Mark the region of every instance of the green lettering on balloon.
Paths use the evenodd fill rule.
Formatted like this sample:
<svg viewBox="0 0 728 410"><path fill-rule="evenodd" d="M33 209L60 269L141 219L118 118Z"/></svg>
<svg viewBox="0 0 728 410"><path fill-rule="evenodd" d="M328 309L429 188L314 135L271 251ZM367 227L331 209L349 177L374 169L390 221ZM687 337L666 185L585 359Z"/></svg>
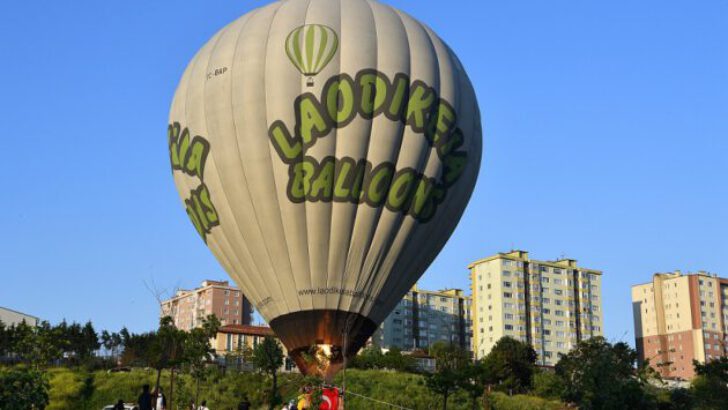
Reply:
<svg viewBox="0 0 728 410"><path fill-rule="evenodd" d="M303 147L300 140L295 140L290 134L286 126L282 121L278 120L272 124L269 130L269 137L275 149L283 161L290 164L300 157L303 151Z"/></svg>
<svg viewBox="0 0 728 410"><path fill-rule="evenodd" d="M205 140L198 136L193 139L189 153L189 155L185 163L185 167L184 171L188 174L194 176L198 176L202 181L203 179L205 162L209 151L209 145Z"/></svg>
<svg viewBox="0 0 728 410"><path fill-rule="evenodd" d="M395 176L388 194L387 203L388 208L396 212L403 209L409 198L412 184L415 178L415 172L410 169L399 172Z"/></svg>
<svg viewBox="0 0 728 410"><path fill-rule="evenodd" d="M393 176L393 167L390 163L385 163L373 170L371 179L367 190L366 199L369 204L376 207L381 206L385 199L391 181Z"/></svg>
<svg viewBox="0 0 728 410"><path fill-rule="evenodd" d="M315 177L311 187L310 197L315 200L330 201L332 196L335 167L334 158L332 157L327 157L322 162L319 167L318 173Z"/></svg>
<svg viewBox="0 0 728 410"><path fill-rule="evenodd" d="M325 135L329 132L329 127L320 106L315 97L311 94L306 94L298 100L298 103L296 104L298 113L297 118L297 136L302 140L304 145L307 146L313 143L317 137Z"/></svg>
<svg viewBox="0 0 728 410"><path fill-rule="evenodd" d="M316 166L315 161L307 157L303 162L298 162L290 167L290 174L288 189L288 193L289 199L295 203L299 203L304 202L311 188L311 180L316 170Z"/></svg>

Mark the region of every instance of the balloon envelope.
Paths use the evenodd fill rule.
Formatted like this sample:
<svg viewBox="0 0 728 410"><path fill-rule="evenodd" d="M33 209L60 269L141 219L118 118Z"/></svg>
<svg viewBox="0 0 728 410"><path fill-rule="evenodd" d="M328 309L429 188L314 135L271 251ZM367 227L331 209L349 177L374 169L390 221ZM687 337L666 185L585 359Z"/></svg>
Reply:
<svg viewBox="0 0 728 410"><path fill-rule="evenodd" d="M472 86L458 58L430 29L400 11L371 0L290 0L276 2L247 14L222 29L198 52L182 76L171 107L168 139L174 179L188 215L202 239L285 344L303 372L334 373L345 354L354 355L434 259L455 228L470 197L479 170L482 144L479 111ZM312 345L326 349L326 363L322 365Z"/></svg>

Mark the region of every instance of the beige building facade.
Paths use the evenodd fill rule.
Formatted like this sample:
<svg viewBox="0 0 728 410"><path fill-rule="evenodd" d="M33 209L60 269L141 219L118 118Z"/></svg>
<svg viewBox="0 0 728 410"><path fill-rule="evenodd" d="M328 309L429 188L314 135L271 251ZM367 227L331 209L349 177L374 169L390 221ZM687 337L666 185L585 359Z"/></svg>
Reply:
<svg viewBox="0 0 728 410"><path fill-rule="evenodd" d="M538 355L537 365L554 366L559 359L559 354L566 354L581 340L603 335L603 321L601 291L602 271L579 267L576 260L564 259L553 261L532 260L526 251L515 250L510 252L500 253L469 264L472 291L473 351L476 358L482 358L488 354L498 340L507 335L532 345Z"/></svg>
<svg viewBox="0 0 728 410"><path fill-rule="evenodd" d="M636 344L640 361L649 360L651 366L661 374L663 378L689 380L694 377L693 360L704 362L726 355L726 336L728 332L728 279L722 278L702 272L687 275L677 271L672 273L660 273L653 275L653 282L632 286L632 298Z"/></svg>
<svg viewBox="0 0 728 410"><path fill-rule="evenodd" d="M179 290L173 298L163 301L161 305L161 316L168 316L172 317L177 328L184 330L189 330L201 325L203 318L213 314L225 325L250 325L252 321L253 307L250 302L237 287L230 285L228 281L220 281L204 280L200 287L193 290Z"/></svg>
<svg viewBox="0 0 728 410"><path fill-rule="evenodd" d="M7 308L0 307L0 320L4 325L9 326L16 325L24 321L27 325L36 327L40 321L39 318Z"/></svg>
<svg viewBox="0 0 728 410"><path fill-rule="evenodd" d="M252 349L256 347L264 338L268 337L277 338L275 334L269 327L265 326L242 325L238 324L225 325L220 327L216 336L213 340L211 344L217 355L222 356L241 350L244 348Z"/></svg>
<svg viewBox="0 0 728 410"><path fill-rule="evenodd" d="M448 289L436 291L422 289L415 285L406 295L383 322L373 336L371 341L376 345L385 349L397 348L401 350L408 351L419 349L426 349L436 342L443 342L455 344L466 350L471 350L472 325L471 314L471 298L459 289Z"/></svg>
<svg viewBox="0 0 728 410"><path fill-rule="evenodd" d="M282 349L284 356L284 360L280 370L287 371L297 371L294 362L288 357L288 353L286 348L279 340L270 327L234 324L219 327L216 337L211 340L211 345L215 351L219 361L227 366L235 366L241 369L253 369L250 356L253 349L267 337L273 338L278 342ZM247 352L247 358L245 352Z"/></svg>

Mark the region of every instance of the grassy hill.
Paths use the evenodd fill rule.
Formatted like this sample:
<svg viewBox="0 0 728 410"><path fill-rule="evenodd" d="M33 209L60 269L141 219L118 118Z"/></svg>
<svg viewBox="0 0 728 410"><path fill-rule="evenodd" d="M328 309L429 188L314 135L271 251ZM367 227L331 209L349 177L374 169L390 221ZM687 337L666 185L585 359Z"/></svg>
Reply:
<svg viewBox="0 0 728 410"><path fill-rule="evenodd" d="M154 371L138 369L128 373L89 372L61 368L49 370L51 403L47 410L98 410L121 399L133 403L141 391L141 386L146 383L154 385L156 375ZM426 389L422 375L374 370L348 370L347 375L347 384L349 392L412 409L438 409L442 407L441 400ZM226 375L213 374L200 384L200 399L207 400L210 410L234 410L241 396L245 393L256 408L265 408L266 389L271 385L266 377L258 374L246 373L236 374L230 373ZM492 397L493 409L538 409L553 410L563 408L562 404L533 397L509 397L496 393ZM173 409L188 409L196 390L196 384L190 375L175 375ZM294 398L305 381L300 374L283 374L279 379L280 390L284 399ZM394 408L360 397L351 395L348 399L347 410L365 409L370 410ZM449 399L448 409L455 410L472 409L465 394L457 393ZM161 384L168 397L170 387L169 372L164 371ZM340 386L342 375L338 374L336 382Z"/></svg>

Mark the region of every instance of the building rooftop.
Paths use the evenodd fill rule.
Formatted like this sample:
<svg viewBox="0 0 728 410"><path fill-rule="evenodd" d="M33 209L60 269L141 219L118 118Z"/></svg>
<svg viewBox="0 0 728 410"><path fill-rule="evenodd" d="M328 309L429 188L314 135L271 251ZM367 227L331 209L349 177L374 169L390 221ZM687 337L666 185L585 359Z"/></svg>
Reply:
<svg viewBox="0 0 728 410"><path fill-rule="evenodd" d="M728 281L728 278L719 277L717 274L705 271L689 272L684 273L680 270L676 270L673 272L662 272L654 273L653 276L662 276L669 280L670 279L674 279L685 276L700 276L712 278L716 278L723 281ZM633 288L639 286L652 285L652 281L648 282L632 285Z"/></svg>
<svg viewBox="0 0 728 410"><path fill-rule="evenodd" d="M235 290L239 291L241 290L234 285L230 285L229 281L223 281L211 280L207 279L202 281L200 287L191 290L183 289L178 289L175 294L175 295L163 301L162 304L169 303L177 299L188 296L192 293L208 287L215 286L230 288L231 290Z"/></svg>
<svg viewBox="0 0 728 410"><path fill-rule="evenodd" d="M566 268L578 268L578 269L601 275L602 271L594 269L579 267L576 259L562 257L553 261L532 259L529 256L529 252L521 250L512 250L509 252L500 252L494 255L475 261L468 265L468 270L479 264L499 259L506 259L525 262L532 262L553 267Z"/></svg>
<svg viewBox="0 0 728 410"><path fill-rule="evenodd" d="M243 325L237 324L232 324L219 327L218 333L226 333L247 335L264 336L276 337L275 333L274 333L270 327L264 326Z"/></svg>

